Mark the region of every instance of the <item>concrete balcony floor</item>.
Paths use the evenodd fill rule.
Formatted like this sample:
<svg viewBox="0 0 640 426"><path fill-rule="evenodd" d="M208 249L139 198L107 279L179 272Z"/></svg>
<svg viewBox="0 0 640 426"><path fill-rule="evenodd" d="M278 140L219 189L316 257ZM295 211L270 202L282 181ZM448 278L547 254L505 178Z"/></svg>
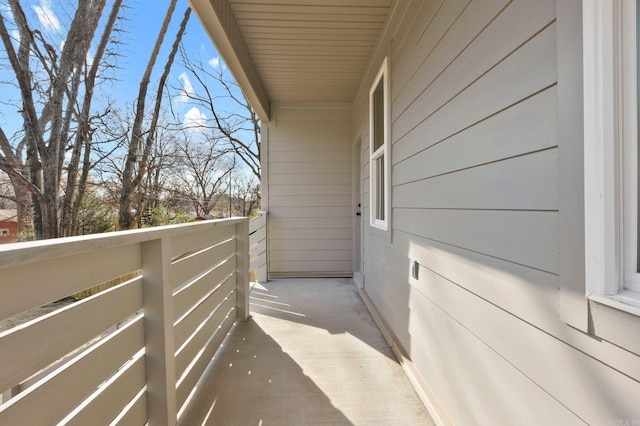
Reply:
<svg viewBox="0 0 640 426"><path fill-rule="evenodd" d="M255 286L251 294L251 320L233 327L223 346L206 371L181 418L181 425L311 425L315 424L356 425L434 425L431 418L368 312L351 279L282 279Z"/></svg>

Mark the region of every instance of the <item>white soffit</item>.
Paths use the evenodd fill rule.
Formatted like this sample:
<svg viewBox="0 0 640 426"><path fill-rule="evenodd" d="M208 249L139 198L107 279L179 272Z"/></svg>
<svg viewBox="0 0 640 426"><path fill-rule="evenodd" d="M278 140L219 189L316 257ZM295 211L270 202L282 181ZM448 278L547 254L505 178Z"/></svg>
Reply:
<svg viewBox="0 0 640 426"><path fill-rule="evenodd" d="M259 82L270 101L291 102L353 102L371 55L389 13L392 0L191 0L192 5L217 45L221 42L201 12L204 4L215 4L221 1L228 2L235 18L235 25L242 37L244 47L249 54ZM219 52L228 60L226 52Z"/></svg>

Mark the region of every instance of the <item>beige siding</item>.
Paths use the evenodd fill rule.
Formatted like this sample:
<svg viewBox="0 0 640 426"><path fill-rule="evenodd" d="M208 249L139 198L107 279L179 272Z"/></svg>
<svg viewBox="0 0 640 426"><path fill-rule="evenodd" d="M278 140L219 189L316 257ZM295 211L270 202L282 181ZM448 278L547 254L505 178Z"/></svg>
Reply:
<svg viewBox="0 0 640 426"><path fill-rule="evenodd" d="M392 89L392 231L389 242L365 225L364 270L365 291L417 368L439 404L454 424L611 424L640 419L637 397L640 393L640 361L636 341L640 328L639 318L625 314L604 323L593 338L559 321L559 288L563 280L559 240L567 238L558 218L563 217L558 189L564 170L557 168L565 139L559 138L559 110L564 107L565 82L558 78L558 62L566 53L558 48L558 33L572 30L556 17L555 0L418 0L396 2L391 25L381 40L355 106L356 127L367 141L368 88L385 54L390 56ZM368 145L363 143L363 217L369 215ZM557 0L562 7L580 14L581 1ZM411 262L420 262L419 280L411 278ZM594 308L594 320L605 314ZM584 266L578 262L568 268L578 270ZM612 340L597 338L599 331Z"/></svg>
<svg viewBox="0 0 640 426"><path fill-rule="evenodd" d="M273 119L268 128L269 163L268 194L269 224L269 272L273 275L307 275L325 276L337 274L350 275L353 270L353 253L352 230L353 225L352 186L352 155L349 105L325 105L275 104Z"/></svg>

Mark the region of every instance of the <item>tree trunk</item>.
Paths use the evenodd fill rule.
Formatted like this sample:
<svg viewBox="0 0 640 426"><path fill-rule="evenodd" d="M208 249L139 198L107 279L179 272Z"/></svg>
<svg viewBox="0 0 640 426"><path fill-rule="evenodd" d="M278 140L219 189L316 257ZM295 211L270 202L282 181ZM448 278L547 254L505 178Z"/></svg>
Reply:
<svg viewBox="0 0 640 426"><path fill-rule="evenodd" d="M177 2L177 0L172 0L167 11L164 22L158 37L144 75L141 81L137 105L128 153L125 162L123 173L122 191L120 199L119 224L119 229L131 229L135 227L142 213L142 209L138 206L137 213L133 213L133 204L134 198L147 172L148 159L152 148L163 97L164 86L186 27L190 14L190 7L186 10L165 66L164 71L157 89L155 106L152 119L143 144L144 137L142 128L145 111L146 98L151 72L155 64L161 46Z"/></svg>
<svg viewBox="0 0 640 426"><path fill-rule="evenodd" d="M77 114L76 107L78 94L83 81L86 58L107 0L79 1L59 57L55 52L55 48L47 43L39 33L30 28L19 0L9 0L8 4L15 20L20 38L17 54L4 22L4 18L0 12L0 35L20 91L23 105L22 110L25 136L26 164L30 181L22 186L31 192L33 213L34 232L37 239L59 237L58 209L60 201L61 178L66 145L68 141L72 122ZM37 73L32 73L31 61L40 61ZM40 118L35 106L42 105ZM21 182L20 178L14 173L15 182ZM34 92L34 87L39 87L43 92ZM41 96L35 101L34 94ZM73 180L67 185L76 185Z"/></svg>
<svg viewBox="0 0 640 426"><path fill-rule="evenodd" d="M92 102L98 70L108 44L111 34L120 11L122 0L116 0L112 6L110 14L104 29L88 74L85 79L85 93L81 111L78 117L78 127L70 161L68 167L66 189L62 203L61 228L62 234L67 236L76 234L76 227L78 210L84 196L90 163L91 140L90 115ZM78 181L79 166L81 153L84 147L83 170ZM105 0L101 0L101 10L104 6ZM94 15L94 19L99 17Z"/></svg>
<svg viewBox="0 0 640 426"><path fill-rule="evenodd" d="M151 75L153 69L177 2L177 0L171 0L161 28L157 38L142 79L140 83L135 115L128 152L125 161L123 172L122 190L120 199L119 224L119 229L131 229L133 225L133 213L132 211L134 195L138 188L134 187L135 172L135 168L138 162L138 157L142 142L142 126L144 117L147 91ZM159 88L160 95L163 88ZM139 169L138 173L142 173Z"/></svg>

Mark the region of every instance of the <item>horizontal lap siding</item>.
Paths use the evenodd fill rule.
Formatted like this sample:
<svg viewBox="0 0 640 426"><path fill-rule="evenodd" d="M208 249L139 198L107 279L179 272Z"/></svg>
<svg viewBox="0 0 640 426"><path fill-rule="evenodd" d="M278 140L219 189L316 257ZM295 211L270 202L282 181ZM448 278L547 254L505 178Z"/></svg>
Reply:
<svg viewBox="0 0 640 426"><path fill-rule="evenodd" d="M304 275L319 275L337 273L350 273L352 269L352 225L353 221L352 170L349 109L342 106L308 106L280 104L275 108L274 118L269 128L269 270L271 274Z"/></svg>
<svg viewBox="0 0 640 426"><path fill-rule="evenodd" d="M398 5L407 12L380 50L390 54L392 91L392 233L390 243L365 227L364 257L365 291L411 358L450 419L456 424L605 424L616 420L640 418L634 399L640 392L640 363L638 357L611 344L586 337L558 320L559 252L558 147L558 102L556 1L550 0L436 0ZM367 129L368 100L365 92L356 106L357 128ZM368 216L368 149L363 145L363 172L364 214ZM414 260L419 262L419 279L412 278L410 265Z"/></svg>

